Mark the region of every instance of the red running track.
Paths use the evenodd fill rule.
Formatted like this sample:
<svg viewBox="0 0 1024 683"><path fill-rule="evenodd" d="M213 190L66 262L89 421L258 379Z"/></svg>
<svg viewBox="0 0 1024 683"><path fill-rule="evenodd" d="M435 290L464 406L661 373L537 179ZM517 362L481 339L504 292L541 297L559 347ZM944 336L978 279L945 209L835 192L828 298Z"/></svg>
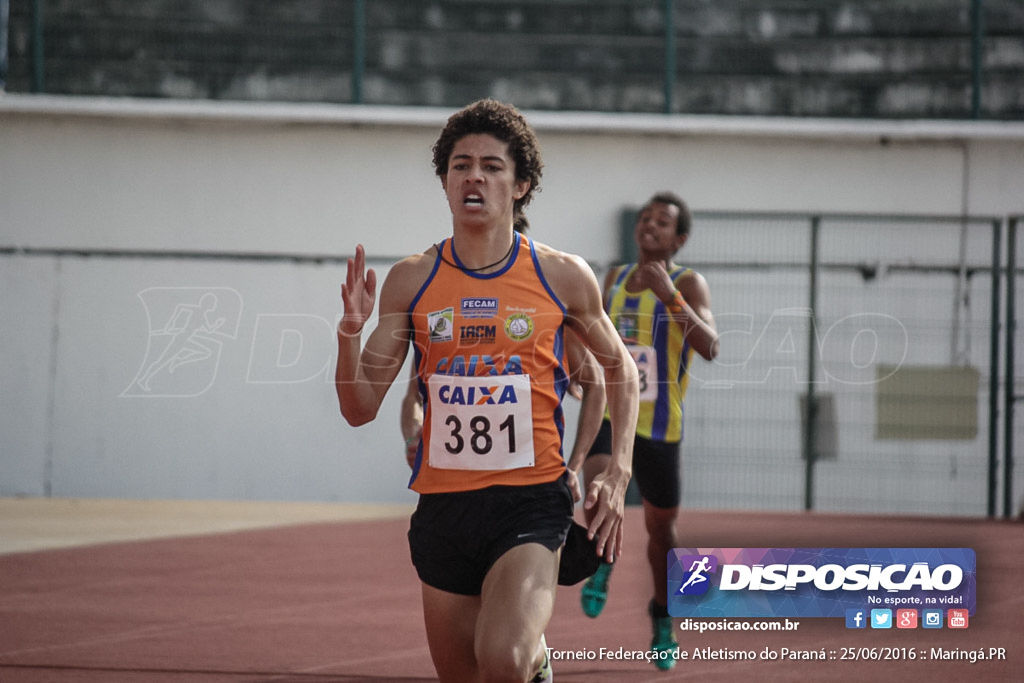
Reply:
<svg viewBox="0 0 1024 683"><path fill-rule="evenodd" d="M435 680L423 631L418 581L408 559L405 520L329 523L163 540L134 542L0 556L0 682L136 683L217 683L234 680L256 683L417 683ZM680 632L681 647L692 657L694 651L824 651L836 659L756 661L688 660L666 673L645 662L608 660L554 661L556 683L707 681L1024 680L1024 589L1021 584L1024 555L1024 524L1007 521L855 516L812 513L685 511L680 518L681 544L690 547L971 547L977 551L978 606L967 630L847 630L842 619L802 619L796 632ZM627 510L626 554L613 574L608 604L599 619L587 619L579 609L579 587L560 588L556 611L547 632L548 646L557 651L645 650L651 638L645 608L650 590L640 509ZM930 655L913 660L851 661L840 659L844 648L907 648ZM931 647L963 652L1005 648L1006 660L930 660Z"/></svg>

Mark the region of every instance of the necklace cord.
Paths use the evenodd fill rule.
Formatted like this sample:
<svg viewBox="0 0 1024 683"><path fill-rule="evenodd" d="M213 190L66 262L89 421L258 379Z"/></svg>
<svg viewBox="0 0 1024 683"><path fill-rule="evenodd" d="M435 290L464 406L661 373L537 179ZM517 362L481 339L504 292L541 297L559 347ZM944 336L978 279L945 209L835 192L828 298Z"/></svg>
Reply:
<svg viewBox="0 0 1024 683"><path fill-rule="evenodd" d="M476 268L468 268L449 261L444 255L441 247L437 242L433 245L438 254L443 261L450 266L466 272L479 272L496 266L507 260L512 253L516 242L514 236L508 250L499 260L491 264ZM453 255L454 253L454 241L452 241Z"/></svg>

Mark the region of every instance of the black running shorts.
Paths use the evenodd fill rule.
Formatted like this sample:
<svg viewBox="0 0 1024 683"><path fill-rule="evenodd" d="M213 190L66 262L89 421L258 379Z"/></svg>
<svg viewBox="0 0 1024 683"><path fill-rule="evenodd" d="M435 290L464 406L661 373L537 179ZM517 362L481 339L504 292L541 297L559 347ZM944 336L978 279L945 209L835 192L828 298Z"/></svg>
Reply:
<svg viewBox="0 0 1024 683"><path fill-rule="evenodd" d="M680 443L655 441L637 435L634 440L632 471L641 497L655 507L664 509L678 507L681 501ZM598 454L611 454L611 426L609 421L604 420L587 457Z"/></svg>
<svg viewBox="0 0 1024 683"><path fill-rule="evenodd" d="M440 590L463 595L480 595L486 573L502 555L513 547L527 543L538 543L553 551L561 547L573 519L573 502L566 475L553 482L528 486L494 486L475 491L429 494L422 494L411 520L408 535L412 561L422 582Z"/></svg>

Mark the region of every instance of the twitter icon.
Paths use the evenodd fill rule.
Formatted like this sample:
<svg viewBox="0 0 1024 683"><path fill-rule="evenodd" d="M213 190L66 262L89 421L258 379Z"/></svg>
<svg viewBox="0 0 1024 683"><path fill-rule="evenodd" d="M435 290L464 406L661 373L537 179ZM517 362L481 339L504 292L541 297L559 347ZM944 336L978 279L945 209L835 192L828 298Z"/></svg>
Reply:
<svg viewBox="0 0 1024 683"><path fill-rule="evenodd" d="M875 629L892 629L892 611L889 609L871 609L871 627Z"/></svg>

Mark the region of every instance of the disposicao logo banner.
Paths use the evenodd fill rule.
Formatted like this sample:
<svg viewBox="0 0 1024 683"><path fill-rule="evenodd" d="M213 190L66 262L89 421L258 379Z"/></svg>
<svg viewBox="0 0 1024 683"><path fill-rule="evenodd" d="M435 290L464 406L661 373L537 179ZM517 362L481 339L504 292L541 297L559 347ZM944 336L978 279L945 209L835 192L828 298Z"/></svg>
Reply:
<svg viewBox="0 0 1024 683"><path fill-rule="evenodd" d="M976 604L976 555L971 548L681 548L668 553L668 611L674 617L845 617L848 609L910 608L965 609L974 616Z"/></svg>

